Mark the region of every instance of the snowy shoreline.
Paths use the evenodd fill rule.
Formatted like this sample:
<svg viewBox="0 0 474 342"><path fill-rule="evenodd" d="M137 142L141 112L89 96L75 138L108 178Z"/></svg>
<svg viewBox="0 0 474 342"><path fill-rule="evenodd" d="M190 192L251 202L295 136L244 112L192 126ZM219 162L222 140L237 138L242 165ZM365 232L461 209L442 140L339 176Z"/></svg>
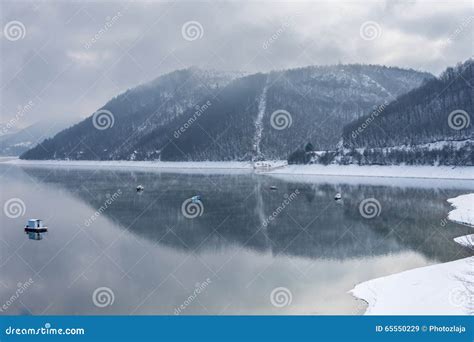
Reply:
<svg viewBox="0 0 474 342"><path fill-rule="evenodd" d="M347 165L320 165L316 164L308 165L288 165L282 166L285 161L271 161L267 163L272 166L269 170L264 168L256 170L261 174L272 175L287 175L302 176L306 175L319 176L365 177L392 178L457 179L474 180L474 167L425 166L369 166ZM171 162L149 161L84 161L72 160L68 161L58 160L22 160L14 158L4 160L0 159L0 163L23 166L75 167L92 168L124 168L164 170L185 170L190 173L193 170L208 170L251 171L255 168L252 162L240 162L230 161L216 162L212 161L196 162Z"/></svg>
<svg viewBox="0 0 474 342"><path fill-rule="evenodd" d="M356 285L349 293L369 304L365 314L369 315L473 315L474 309L472 299L472 292L474 288L474 255L467 258L415 269L367 281ZM474 193L448 199L455 209L450 212L448 218L453 221L474 227ZM473 248L473 234L454 238L456 242L465 247Z"/></svg>
<svg viewBox="0 0 474 342"><path fill-rule="evenodd" d="M135 169L158 170L212 170L249 171L253 169L251 162L170 162L148 161L122 161L116 160L112 161L108 161L62 160L22 160L17 158L13 158L8 160L2 161L0 158L0 164L5 164L23 166L61 167L99 168L114 168Z"/></svg>
<svg viewBox="0 0 474 342"><path fill-rule="evenodd" d="M398 178L426 178L431 179L435 178L446 179L474 179L474 167L428 166L379 166L375 165L371 166L345 165L329 165L314 164L310 165L289 165L285 167L269 171L267 174L276 175L313 175L359 177L375 177Z"/></svg>

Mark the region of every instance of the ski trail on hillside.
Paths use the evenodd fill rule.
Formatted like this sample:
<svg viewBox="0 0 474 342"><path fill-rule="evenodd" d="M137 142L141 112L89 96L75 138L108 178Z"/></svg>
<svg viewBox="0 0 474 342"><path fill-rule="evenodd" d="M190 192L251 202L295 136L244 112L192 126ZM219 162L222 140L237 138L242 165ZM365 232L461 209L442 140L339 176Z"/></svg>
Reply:
<svg viewBox="0 0 474 342"><path fill-rule="evenodd" d="M254 149L255 154L254 159L260 159L262 156L260 145L262 137L263 127L263 118L265 114L266 108L266 97L268 86L268 77L261 93L259 100L257 117L255 121L255 133L253 141Z"/></svg>
<svg viewBox="0 0 474 342"><path fill-rule="evenodd" d="M365 74L362 74L364 78L365 76L367 80L372 83L378 88L382 91L386 93L390 99L395 99L395 96L378 82L369 76Z"/></svg>

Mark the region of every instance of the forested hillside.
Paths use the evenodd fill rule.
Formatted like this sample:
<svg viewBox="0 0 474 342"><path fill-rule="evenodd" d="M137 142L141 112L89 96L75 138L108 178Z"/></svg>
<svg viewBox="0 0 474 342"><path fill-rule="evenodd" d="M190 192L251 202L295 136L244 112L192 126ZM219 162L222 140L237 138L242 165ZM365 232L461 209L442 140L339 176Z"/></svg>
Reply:
<svg viewBox="0 0 474 342"><path fill-rule="evenodd" d="M130 90L114 98L98 111L102 115L101 120L95 115L47 140L20 157L26 159L134 160L235 160L286 159L289 153L309 139L317 149L333 149L340 139L343 125L365 114L373 107L394 99L401 94L418 86L432 75L411 70L373 65L337 65L332 66L309 67L240 77L243 75L207 71L195 68L178 71L165 75L152 82ZM274 113L284 113L281 118Z"/></svg>
<svg viewBox="0 0 474 342"><path fill-rule="evenodd" d="M462 140L473 138L473 125L469 123L474 107L474 63L472 59L453 68L449 68L438 78L428 80L423 86L408 92L389 104L378 113L374 112L368 114L344 127L343 138L344 147L348 148L369 147L384 147L406 145L417 145L445 140Z"/></svg>
<svg viewBox="0 0 474 342"><path fill-rule="evenodd" d="M344 127L341 144L332 151L320 151L311 144L307 144L304 150L301 146L289 156L289 162L303 164L307 163L377 165L397 165L401 164L416 165L424 164L433 165L474 165L474 130L471 121L473 110L474 63L472 59L444 71L439 78L429 79L420 87L409 92L388 103L377 106L365 115Z"/></svg>

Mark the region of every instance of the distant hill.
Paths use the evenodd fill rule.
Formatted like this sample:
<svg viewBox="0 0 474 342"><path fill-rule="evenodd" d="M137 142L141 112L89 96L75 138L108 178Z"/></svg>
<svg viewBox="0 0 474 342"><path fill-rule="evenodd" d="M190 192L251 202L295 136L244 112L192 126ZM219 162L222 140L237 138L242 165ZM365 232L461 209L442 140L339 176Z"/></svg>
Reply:
<svg viewBox="0 0 474 342"><path fill-rule="evenodd" d="M392 100L407 91L416 88L433 75L412 70L374 65L337 65L333 66L317 66L245 76L234 73L224 73L193 68L173 72L160 77L152 82L132 89L112 99L97 112L112 114L106 129L97 129L97 114L62 132L23 154L20 158L29 159L135 160L227 160L284 159L296 148L310 139L317 149L330 149L335 147L341 136L343 126L368 112L375 106Z"/></svg>
<svg viewBox="0 0 474 342"><path fill-rule="evenodd" d="M49 121L40 121L25 128L11 133L0 136L0 156L18 156L35 146L46 138L50 138L60 131L64 130L68 126L72 125L73 121L68 119L60 119L53 122Z"/></svg>
<svg viewBox="0 0 474 342"><path fill-rule="evenodd" d="M159 127L171 122L191 108L203 98L212 98L214 92L225 86L234 78L240 76L240 74L205 71L195 68L191 68L173 72L160 77L151 82L138 86L123 93L112 99L98 111L99 115L95 117L93 115L79 123L61 132L52 139L47 139L20 157L26 159L77 159L88 160L111 159L133 159L132 154L124 156L124 151L130 151L141 138Z"/></svg>

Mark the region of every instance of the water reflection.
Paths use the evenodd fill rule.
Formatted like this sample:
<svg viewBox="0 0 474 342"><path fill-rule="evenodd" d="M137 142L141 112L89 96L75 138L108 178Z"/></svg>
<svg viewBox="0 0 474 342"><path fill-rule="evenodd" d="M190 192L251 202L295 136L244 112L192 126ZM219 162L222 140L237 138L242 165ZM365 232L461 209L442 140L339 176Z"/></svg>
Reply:
<svg viewBox="0 0 474 342"><path fill-rule="evenodd" d="M18 282L34 274L35 285L21 300L32 313L103 314L172 314L192 292L196 283L212 280L204 293L183 312L187 314L286 314L300 313L337 314L360 312L357 303L347 292L358 282L412 268L468 256L470 252L451 241L455 237L468 234L469 228L443 221L450 208L446 200L473 189L474 182L448 182L436 187L423 186L423 181L412 184L385 184L349 183L344 179L317 179L313 181L271 178L253 174L184 174L152 172L0 167L3 187L2 201L14 196L26 199L28 217L43 216L56 232L39 244L22 244L14 227L15 221L2 216L3 240L1 274L7 288L0 288L0 299L10 296L9 290ZM269 296L272 290L281 285L293 292L293 305L283 308L272 307ZM114 291L116 300L112 306L105 308L94 307L91 296L95 289L106 286ZM372 196L381 203L382 214L372 219L363 218L358 211L359 202ZM200 193L203 207L202 215L191 220L181 212L183 202ZM26 309L19 304L8 313L13 314ZM137 192L137 184L143 185L144 191ZM337 193L341 194L342 200L333 200Z"/></svg>
<svg viewBox="0 0 474 342"><path fill-rule="evenodd" d="M385 254L413 248L428 257L443 261L450 260L459 253L459 245L447 242L468 229L450 223L438 234L432 234L449 210L449 204L442 199L460 194L459 190L444 190L339 184L286 182L255 175L193 175L129 172L116 173L112 176L106 172L95 173L81 170L58 170L24 169L28 175L72 193L93 208L103 208L108 198L118 191L122 192L103 213L119 227L149 240L178 249L195 251L214 250L237 244L242 247L260 252L270 251L273 255L283 254L313 258L344 259L350 257ZM364 219L359 212L359 202L372 196L381 203L383 215L372 219ZM202 195L203 214L195 219L186 218L181 212L182 204L197 193ZM286 197L297 190L299 194L276 218L264 226L265 219L281 206ZM139 193L135 191L137 180L146 185L147 190ZM344 194L342 201L334 201L334 193Z"/></svg>
<svg viewBox="0 0 474 342"><path fill-rule="evenodd" d="M43 239L46 233L44 232L38 232L26 231L25 234L27 234L29 239L32 240L37 240L35 241L41 240Z"/></svg>

